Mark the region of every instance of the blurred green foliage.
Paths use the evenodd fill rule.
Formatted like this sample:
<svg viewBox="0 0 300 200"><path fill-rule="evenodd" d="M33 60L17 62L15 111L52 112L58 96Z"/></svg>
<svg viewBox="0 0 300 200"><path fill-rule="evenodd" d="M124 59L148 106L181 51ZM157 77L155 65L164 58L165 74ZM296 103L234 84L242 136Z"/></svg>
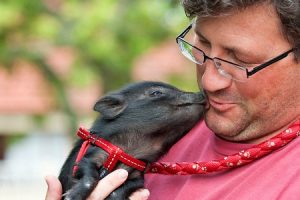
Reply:
<svg viewBox="0 0 300 200"><path fill-rule="evenodd" d="M184 12L178 0L108 0L1 0L0 5L0 63L9 68L15 60L21 58L34 63L41 68L50 82L54 86L59 104L70 116L74 115L66 100L65 85L70 84L84 85L97 79L103 86L105 92L116 88L130 81L130 71L134 58L167 38L174 38L182 28L186 25L188 20L184 16ZM67 79L63 79L56 75L47 64L45 56L50 47L71 47L76 53L76 59L72 67L72 72Z"/></svg>
<svg viewBox="0 0 300 200"><path fill-rule="evenodd" d="M0 55L1 61L8 66L17 56L26 57L29 59L39 58L43 61L44 54L50 46L68 46L74 48L78 53L74 69L80 71L80 74L85 73L92 75L101 79L104 86L105 91L114 89L127 82L130 81L129 73L133 59L146 50L168 37L177 35L180 26L185 20L183 11L178 2L165 0L164 1L156 0L149 1L145 0L134 1L130 0L71 0L67 1L57 0L12 0L14 1L6 0L0 2L0 41L1 39ZM82 79L75 79L80 82Z"/></svg>

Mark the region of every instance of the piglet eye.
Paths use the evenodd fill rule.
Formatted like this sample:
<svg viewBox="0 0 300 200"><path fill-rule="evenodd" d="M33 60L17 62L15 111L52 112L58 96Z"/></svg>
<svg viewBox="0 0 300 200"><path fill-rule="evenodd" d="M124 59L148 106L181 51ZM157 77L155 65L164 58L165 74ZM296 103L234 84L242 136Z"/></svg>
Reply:
<svg viewBox="0 0 300 200"><path fill-rule="evenodd" d="M150 96L158 96L162 95L162 92L160 91L152 91L154 92L150 93Z"/></svg>

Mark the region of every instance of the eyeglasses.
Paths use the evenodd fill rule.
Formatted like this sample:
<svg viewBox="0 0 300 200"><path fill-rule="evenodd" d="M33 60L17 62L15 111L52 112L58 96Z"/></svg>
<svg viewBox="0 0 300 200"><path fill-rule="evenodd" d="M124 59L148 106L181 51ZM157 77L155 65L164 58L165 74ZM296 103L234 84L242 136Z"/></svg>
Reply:
<svg viewBox="0 0 300 200"><path fill-rule="evenodd" d="M187 34L193 27L193 22L176 38L176 40L183 55L193 62L197 64L202 65L208 60L213 60L214 64L218 71L221 75L239 82L244 82L251 76L259 71L284 58L288 56L288 54L296 50L296 48L293 48L283 53L276 57L275 57L264 63L254 67L250 71L247 67L216 57L212 58L208 56L200 49L184 40L184 38Z"/></svg>

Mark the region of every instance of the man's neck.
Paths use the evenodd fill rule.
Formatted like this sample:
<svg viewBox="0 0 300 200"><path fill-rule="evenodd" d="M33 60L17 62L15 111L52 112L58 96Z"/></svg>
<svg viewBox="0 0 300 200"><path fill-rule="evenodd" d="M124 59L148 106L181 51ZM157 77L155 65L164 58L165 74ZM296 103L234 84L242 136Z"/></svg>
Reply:
<svg viewBox="0 0 300 200"><path fill-rule="evenodd" d="M271 138L275 136L284 130L289 126L295 122L300 119L300 116L299 116L295 118L287 124L279 129L275 131L272 131L272 132L258 138L256 138L249 140L243 142L245 143L254 144L258 144Z"/></svg>

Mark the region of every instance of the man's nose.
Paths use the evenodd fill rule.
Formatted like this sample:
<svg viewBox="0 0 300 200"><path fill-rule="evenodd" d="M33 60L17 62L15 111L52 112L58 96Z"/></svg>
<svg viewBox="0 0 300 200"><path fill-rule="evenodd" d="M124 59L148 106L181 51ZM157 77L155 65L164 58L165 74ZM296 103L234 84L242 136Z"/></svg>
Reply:
<svg viewBox="0 0 300 200"><path fill-rule="evenodd" d="M208 92L213 92L224 89L230 87L233 81L231 81L233 80L222 75L221 74L216 67L214 61L210 59L207 59L205 63L201 66L197 66L197 71L198 81L202 82L201 83L201 87L205 90L210 91Z"/></svg>

